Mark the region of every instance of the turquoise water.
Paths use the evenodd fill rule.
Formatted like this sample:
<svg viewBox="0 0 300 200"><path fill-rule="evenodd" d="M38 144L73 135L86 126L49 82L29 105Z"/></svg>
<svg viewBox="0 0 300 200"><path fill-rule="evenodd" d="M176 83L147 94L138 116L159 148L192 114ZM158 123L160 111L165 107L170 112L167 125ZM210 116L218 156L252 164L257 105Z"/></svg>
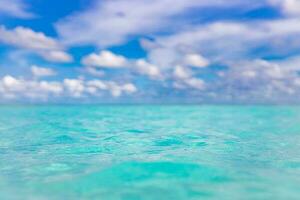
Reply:
<svg viewBox="0 0 300 200"><path fill-rule="evenodd" d="M0 199L53 199L57 200L80 199L124 199L128 200L189 199L300 199L300 107L244 106L1 106L0 111Z"/></svg>

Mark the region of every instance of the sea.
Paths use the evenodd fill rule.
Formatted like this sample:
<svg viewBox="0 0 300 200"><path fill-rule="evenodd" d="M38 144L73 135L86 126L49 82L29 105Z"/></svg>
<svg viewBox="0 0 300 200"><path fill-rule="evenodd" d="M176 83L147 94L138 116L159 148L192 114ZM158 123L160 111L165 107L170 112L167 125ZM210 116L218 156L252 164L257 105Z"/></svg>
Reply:
<svg viewBox="0 0 300 200"><path fill-rule="evenodd" d="M292 106L198 105L23 105L1 105L0 110L0 200L7 200L115 200L191 200L206 199L219 200L282 200L300 200L300 107Z"/></svg>

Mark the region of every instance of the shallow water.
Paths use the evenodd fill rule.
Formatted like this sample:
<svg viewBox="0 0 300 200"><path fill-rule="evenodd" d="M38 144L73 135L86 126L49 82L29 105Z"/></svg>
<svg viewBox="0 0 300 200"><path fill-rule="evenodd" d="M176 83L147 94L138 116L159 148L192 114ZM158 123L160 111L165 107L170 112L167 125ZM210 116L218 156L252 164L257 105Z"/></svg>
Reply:
<svg viewBox="0 0 300 200"><path fill-rule="evenodd" d="M127 199L131 200L146 199L226 199L300 199L300 107L257 106L94 106L0 106L0 199L56 199L60 200L73 199Z"/></svg>

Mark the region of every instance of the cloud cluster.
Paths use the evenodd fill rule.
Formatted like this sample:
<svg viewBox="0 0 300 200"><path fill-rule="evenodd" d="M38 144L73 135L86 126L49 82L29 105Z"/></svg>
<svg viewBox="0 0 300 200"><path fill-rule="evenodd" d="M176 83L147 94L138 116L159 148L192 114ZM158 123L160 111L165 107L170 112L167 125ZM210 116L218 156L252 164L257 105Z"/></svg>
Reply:
<svg viewBox="0 0 300 200"><path fill-rule="evenodd" d="M232 63L230 69L218 75L221 76L214 85L212 85L211 91L222 91L218 96L226 95L232 99L230 100L238 100L246 102L272 102L276 103L285 102L298 102L300 95L299 79L300 61L299 57L297 57L278 62L272 62L260 59L251 61L244 61Z"/></svg>
<svg viewBox="0 0 300 200"><path fill-rule="evenodd" d="M156 66L150 63L143 59L139 59L134 62L136 63L133 63L134 69L138 74L145 75L151 78L152 79L161 79L162 77L162 75L160 69Z"/></svg>
<svg viewBox="0 0 300 200"><path fill-rule="evenodd" d="M205 87L205 82L201 79L193 77L192 71L186 67L185 67L178 65L177 65L174 70L173 73L174 80L173 85L175 89L185 89L190 88L199 90L203 90Z"/></svg>
<svg viewBox="0 0 300 200"><path fill-rule="evenodd" d="M297 102L300 96L299 83L300 61L295 58L290 58L287 56L300 51L300 41L298 36L300 33L300 21L298 17L289 17L284 19L262 20L245 22L231 21L212 22L205 25L200 25L189 28L167 36L158 36L151 40L142 39L141 43L148 53L148 60L157 65L166 68L175 68L173 72L174 79L173 86L178 89L185 89L186 93L189 93L188 88L196 88L201 92L189 94L199 96L209 102L262 102ZM192 75L197 68L213 66L216 65L226 66L224 70L210 71L209 77L214 77L207 80L198 79ZM268 61L261 58L274 55L281 55L284 59L273 61Z"/></svg>
<svg viewBox="0 0 300 200"><path fill-rule="evenodd" d="M1 101L6 100L29 99L34 100L49 100L49 98L54 98L51 100L58 98L64 97L65 98L74 98L97 97L107 93L111 94L114 97L118 97L124 94L132 94L138 91L135 85L131 83L118 84L118 83L111 81L105 81L97 79L92 80L76 79L65 79L61 81L28 80L22 78L18 78L8 75L6 75L0 79L0 91ZM34 68L33 73L44 74L49 71L44 70L40 68Z"/></svg>
<svg viewBox="0 0 300 200"><path fill-rule="evenodd" d="M31 66L31 73L35 79L31 80L6 76L1 80L1 92L9 97L16 96L56 96L66 96L76 98L87 96L97 96L106 92L116 97L125 94L135 93L138 89L130 82L135 82L141 85L145 95L152 95L149 89L149 84L155 92L163 97L165 90L169 96L180 94L184 97L198 97L204 101L213 102L289 102L300 98L300 61L299 57L300 53L300 0L202 0L151 0L126 0L104 1L96 0L92 6L86 10L72 14L60 20L55 25L59 39L52 38L24 27L19 27L9 30L5 26L0 27L0 42L36 53L48 61L55 62L71 62L73 57L64 51L66 47L90 45L102 50L82 57L80 63L82 67L79 71L88 76L105 78L107 80L66 79L55 82L41 81L42 77L56 75L54 69ZM133 39L140 41L140 45L145 51L146 55L140 58L132 59L105 49L109 49L113 46L124 45ZM246 17L231 17L221 15L212 19L205 17L202 11L213 10L216 15L236 9L243 10L238 13ZM273 9L274 17L258 16L251 18L253 12L263 14L265 9Z"/></svg>
<svg viewBox="0 0 300 200"><path fill-rule="evenodd" d="M73 60L72 56L67 53L63 50L63 46L59 42L59 41L53 38L47 36L41 32L36 32L28 28L21 27L17 27L9 31L5 26L0 26L0 42L9 45L14 46L21 49L25 49L29 51L33 52L39 55L45 59L49 61L56 62L69 62Z"/></svg>
<svg viewBox="0 0 300 200"><path fill-rule="evenodd" d="M123 56L115 54L109 51L101 51L99 54L93 53L83 57L81 63L86 66L86 71L93 75L98 76L104 75L98 69L110 68L113 69L124 68L136 74L145 76L152 80L161 80L173 78L180 79L179 75L174 77L172 74L173 67L171 67L166 70L163 66L159 65L155 65L151 63L144 59L128 59ZM190 70L187 68L205 68L209 66L209 61L200 54L192 53L194 54L187 54L181 58L183 59L177 61L177 63L173 62L173 64L181 64L186 67L185 71ZM196 88L200 88L199 83L197 87L194 81L190 81L186 80L183 82L191 82L191 84L186 84ZM177 70L182 67L180 66L175 69L175 75ZM190 74L189 77L184 78L192 78L192 74Z"/></svg>
<svg viewBox="0 0 300 200"><path fill-rule="evenodd" d="M201 68L207 67L209 64L209 63L208 59L205 58L201 55L197 54L193 53L195 54L187 54L184 59L184 64L190 66Z"/></svg>
<svg viewBox="0 0 300 200"><path fill-rule="evenodd" d="M56 73L53 69L49 68L37 67L39 66L34 65L32 66L31 67L31 71L33 76L38 78L39 77L52 76L56 75Z"/></svg>
<svg viewBox="0 0 300 200"><path fill-rule="evenodd" d="M190 51L198 52L215 61L220 61L238 59L246 59L256 54L255 56L265 56L277 53L285 54L294 51L300 50L299 46L300 42L298 35L300 34L300 19L290 18L292 19L285 19L268 21L244 22L216 22L205 25L196 26L188 30L179 32L175 34L167 36L157 37L155 41L158 45L152 45L152 48L148 49L148 55L150 60L155 63L163 63L166 65L173 65L174 61L178 60L185 52ZM258 52L256 51L261 48L265 48L263 52ZM164 55L172 55L167 57Z"/></svg>
<svg viewBox="0 0 300 200"><path fill-rule="evenodd" d="M34 14L30 13L27 9L27 5L21 0L0 0L0 16L3 15L26 19L34 17Z"/></svg>
<svg viewBox="0 0 300 200"><path fill-rule="evenodd" d="M121 68L126 66L127 64L125 57L118 55L116 55L109 51L102 51L98 54L93 53L87 56L82 59L82 64L83 64L87 66L99 67L116 68Z"/></svg>
<svg viewBox="0 0 300 200"><path fill-rule="evenodd" d="M269 0L269 3L272 5L280 8L282 12L283 13L289 16L300 16L300 1L298 0Z"/></svg>
<svg viewBox="0 0 300 200"><path fill-rule="evenodd" d="M211 7L224 8L249 5L254 6L257 4L262 4L257 0L253 0L250 2L242 0L207 0L203 1L195 0L152 0L151 2L148 0L116 0L114 1L98 1L89 9L80 13L76 13L61 20L56 25L57 31L66 43L74 45L83 44L96 44L99 46L104 47L121 44L133 36L134 36L158 32L164 30L177 29L179 24L186 24L186 20L181 22L173 20L173 17L179 16L193 9L203 9Z"/></svg>
<svg viewBox="0 0 300 200"><path fill-rule="evenodd" d="M101 71L97 70L97 68L101 69L106 68L114 69L125 68L138 74L147 76L152 79L157 79L162 78L161 73L158 67L150 63L143 59L138 59L136 60L132 59L128 59L123 56L115 54L112 52L105 50L98 53L100 54L93 53L83 57L81 61L81 62L85 67L86 65L86 71L95 76L102 75Z"/></svg>

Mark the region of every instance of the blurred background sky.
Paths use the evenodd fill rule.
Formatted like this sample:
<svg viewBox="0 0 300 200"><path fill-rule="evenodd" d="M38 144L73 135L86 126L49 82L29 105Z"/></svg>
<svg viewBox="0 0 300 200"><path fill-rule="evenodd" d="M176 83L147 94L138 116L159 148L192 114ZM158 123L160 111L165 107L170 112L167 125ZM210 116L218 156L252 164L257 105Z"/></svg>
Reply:
<svg viewBox="0 0 300 200"><path fill-rule="evenodd" d="M300 103L300 0L0 0L0 103L7 103L194 103L235 104L291 104Z"/></svg>

